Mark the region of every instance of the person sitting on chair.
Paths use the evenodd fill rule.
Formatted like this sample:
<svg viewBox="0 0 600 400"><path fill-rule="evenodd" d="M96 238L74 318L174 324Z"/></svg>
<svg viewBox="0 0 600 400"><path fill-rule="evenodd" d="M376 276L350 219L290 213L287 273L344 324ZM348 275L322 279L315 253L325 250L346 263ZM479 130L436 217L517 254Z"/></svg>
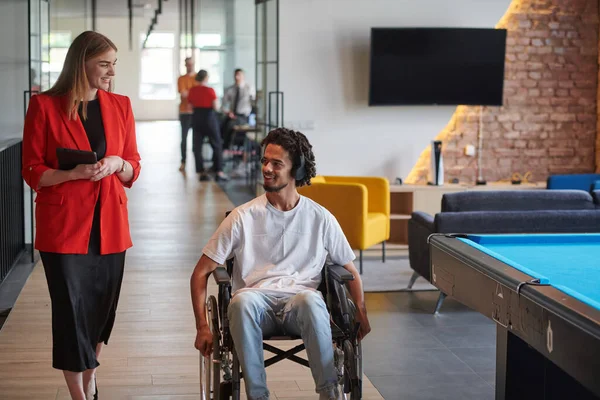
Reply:
<svg viewBox="0 0 600 400"><path fill-rule="evenodd" d="M315 160L310 143L302 133L278 127L271 131L263 141L264 155L261 161L266 193L234 209L222 222L205 247L191 277L191 291L197 331L195 346L205 357L212 352L213 338L207 323L205 309L207 281L211 273L228 259L234 257L232 284L232 299L228 309L230 329L244 377L248 399L269 399L269 392L267 387L262 342L264 337L280 332L301 337L305 345L311 370L320 399L338 399L338 390L329 314L323 297L317 289L321 281L321 273L327 258L335 264L341 265L355 277L349 284L349 291L356 308L355 320L359 325L358 340L362 339L371 329L368 321L360 276L353 263L355 256L335 217L323 207L298 193L296 188L310 183L310 179L316 175Z"/></svg>
<svg viewBox="0 0 600 400"><path fill-rule="evenodd" d="M235 125L243 125L248 124L249 117L252 112L256 97L254 88L245 81L245 73L241 68L237 68L234 72L234 77L235 83L226 89L223 98L222 110L225 117L221 126L221 132L224 142L224 149L229 149L231 148Z"/></svg>

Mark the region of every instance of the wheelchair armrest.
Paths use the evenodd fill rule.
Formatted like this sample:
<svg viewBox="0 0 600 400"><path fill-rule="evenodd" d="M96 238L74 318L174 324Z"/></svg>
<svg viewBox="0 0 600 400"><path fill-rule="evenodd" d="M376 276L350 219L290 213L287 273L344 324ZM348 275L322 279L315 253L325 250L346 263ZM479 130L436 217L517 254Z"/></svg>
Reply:
<svg viewBox="0 0 600 400"><path fill-rule="evenodd" d="M226 269L222 267L217 267L213 272L213 276L215 280L215 282L219 285L230 285L230 277Z"/></svg>
<svg viewBox="0 0 600 400"><path fill-rule="evenodd" d="M337 265L329 265L327 269L329 277L343 284L345 282L354 280L354 276L347 270L343 266Z"/></svg>

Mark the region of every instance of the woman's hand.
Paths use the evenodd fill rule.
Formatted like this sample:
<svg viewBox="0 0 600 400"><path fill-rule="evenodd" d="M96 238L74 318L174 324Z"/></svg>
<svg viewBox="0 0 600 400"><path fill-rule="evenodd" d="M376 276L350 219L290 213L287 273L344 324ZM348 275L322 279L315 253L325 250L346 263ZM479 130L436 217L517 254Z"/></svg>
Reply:
<svg viewBox="0 0 600 400"><path fill-rule="evenodd" d="M123 164L123 159L118 156L110 156L104 158L97 163L99 167L94 175L91 176L90 181L98 181L104 178L113 174L121 169Z"/></svg>
<svg viewBox="0 0 600 400"><path fill-rule="evenodd" d="M69 171L70 175L70 180L89 180L100 171L101 165L99 162L94 164L79 164L73 169Z"/></svg>

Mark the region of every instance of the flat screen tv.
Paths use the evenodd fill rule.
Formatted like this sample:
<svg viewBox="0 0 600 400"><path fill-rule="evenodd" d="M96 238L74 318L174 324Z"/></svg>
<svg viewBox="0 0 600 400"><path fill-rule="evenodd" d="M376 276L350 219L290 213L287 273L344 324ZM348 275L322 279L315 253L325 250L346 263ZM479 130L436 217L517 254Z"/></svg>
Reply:
<svg viewBox="0 0 600 400"><path fill-rule="evenodd" d="M371 35L369 90L369 106L408 105L502 105L503 93L506 34L506 29L466 28L372 28Z"/></svg>

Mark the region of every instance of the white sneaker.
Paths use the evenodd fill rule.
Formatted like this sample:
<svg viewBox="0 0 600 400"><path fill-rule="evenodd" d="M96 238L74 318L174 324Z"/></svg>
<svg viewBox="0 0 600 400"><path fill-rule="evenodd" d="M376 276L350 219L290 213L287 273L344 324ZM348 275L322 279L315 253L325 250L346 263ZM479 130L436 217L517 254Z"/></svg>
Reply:
<svg viewBox="0 0 600 400"><path fill-rule="evenodd" d="M339 389L339 386L336 386L336 387L328 392L323 392L319 394L319 400L343 400L343 398Z"/></svg>

